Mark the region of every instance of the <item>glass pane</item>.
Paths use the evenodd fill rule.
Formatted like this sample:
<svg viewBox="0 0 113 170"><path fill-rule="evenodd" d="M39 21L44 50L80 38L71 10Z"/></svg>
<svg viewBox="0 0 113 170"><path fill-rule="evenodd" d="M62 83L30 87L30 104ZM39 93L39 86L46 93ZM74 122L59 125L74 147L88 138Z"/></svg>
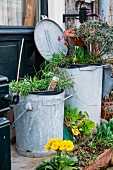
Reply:
<svg viewBox="0 0 113 170"><path fill-rule="evenodd" d="M4 0L0 0L0 25L4 25L9 26L7 25L16 26L20 26L24 25L25 18L27 18L26 10L27 4L27 0ZM35 16L33 16L34 25L39 21L40 17L40 0L36 0L36 6L35 4L36 9L35 12ZM29 2L33 2L31 1L30 1L28 0ZM34 11L33 9L32 11ZM30 7L29 8L30 10ZM28 11L29 13L29 10Z"/></svg>
<svg viewBox="0 0 113 170"><path fill-rule="evenodd" d="M0 0L0 25L22 25L23 23L23 1L21 0Z"/></svg>

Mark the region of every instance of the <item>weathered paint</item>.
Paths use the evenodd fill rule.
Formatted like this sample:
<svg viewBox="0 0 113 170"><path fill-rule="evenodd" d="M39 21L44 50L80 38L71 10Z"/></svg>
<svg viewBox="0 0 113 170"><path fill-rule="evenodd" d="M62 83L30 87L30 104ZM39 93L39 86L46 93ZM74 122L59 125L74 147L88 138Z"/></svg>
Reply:
<svg viewBox="0 0 113 170"><path fill-rule="evenodd" d="M100 16L106 20L107 21L108 21L109 9L109 0L100 0L99 3L99 12Z"/></svg>
<svg viewBox="0 0 113 170"><path fill-rule="evenodd" d="M100 0L99 3L99 13L104 19L106 21L111 25L113 25L113 0Z"/></svg>

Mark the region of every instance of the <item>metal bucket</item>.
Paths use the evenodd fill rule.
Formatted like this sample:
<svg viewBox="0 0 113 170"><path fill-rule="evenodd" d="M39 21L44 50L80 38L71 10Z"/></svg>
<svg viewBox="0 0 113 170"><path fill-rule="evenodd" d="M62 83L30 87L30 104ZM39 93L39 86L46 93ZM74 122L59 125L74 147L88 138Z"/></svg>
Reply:
<svg viewBox="0 0 113 170"><path fill-rule="evenodd" d="M26 98L22 97L21 97L19 102L18 104L14 106L14 116L15 122L16 140L16 144L17 152L22 155L30 157L38 157L50 155L54 153L55 152L47 152L44 148L50 138L63 138L63 131L64 111L64 92L60 93L52 94L47 93L46 95L45 93L29 94Z"/></svg>
<svg viewBox="0 0 113 170"><path fill-rule="evenodd" d="M70 74L71 74L74 79L74 85L73 89L66 90L66 94L70 94L70 92L73 96L74 97L64 103L66 104L70 104L72 108L78 108L78 111L84 111L88 112L89 116L89 118L97 124L100 124L101 107L102 89L102 82L103 66L101 65L78 65L78 68L75 64L75 67L66 69L66 71Z"/></svg>

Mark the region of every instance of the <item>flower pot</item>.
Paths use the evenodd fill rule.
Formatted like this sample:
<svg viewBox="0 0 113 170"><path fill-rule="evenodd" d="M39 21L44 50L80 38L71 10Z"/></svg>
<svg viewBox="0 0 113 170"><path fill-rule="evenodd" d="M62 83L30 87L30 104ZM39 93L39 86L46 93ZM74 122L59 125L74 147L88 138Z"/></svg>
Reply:
<svg viewBox="0 0 113 170"><path fill-rule="evenodd" d="M108 122L113 116L113 102L104 102L101 107L101 118L106 119Z"/></svg>
<svg viewBox="0 0 113 170"><path fill-rule="evenodd" d="M104 150L106 151L104 152L98 156L96 160L89 164L90 165L81 169L83 170L97 170L103 167L107 167L112 158L112 154L113 150L111 149L106 149L108 150Z"/></svg>
<svg viewBox="0 0 113 170"><path fill-rule="evenodd" d="M65 36L69 37L72 43L76 46L86 46L86 44L79 38L75 38L73 29L69 29L65 31Z"/></svg>
<svg viewBox="0 0 113 170"><path fill-rule="evenodd" d="M66 140L72 140L70 141L74 142L73 136L71 132L71 129L68 129L70 128L64 125L63 130L63 139Z"/></svg>
<svg viewBox="0 0 113 170"><path fill-rule="evenodd" d="M72 94L73 96L74 97L65 102L66 106L68 104L70 104L71 108L75 108L75 106L78 110L79 111L84 111L88 112L89 116L89 119L95 122L95 124L100 124L101 109L101 105L102 87L102 77L103 69L102 65L91 65L89 64L85 65L81 64L77 65L76 64L74 65L69 66L71 67L65 68L69 75L73 75L72 76L74 83L74 87L69 89L66 89L66 93L67 95Z"/></svg>
<svg viewBox="0 0 113 170"><path fill-rule="evenodd" d="M30 94L26 97L21 97L19 102L18 104L14 106L14 116L15 122L16 140L16 144L17 152L21 155L31 157L37 157L50 155L56 152L47 152L44 148L44 147L50 138L63 138L63 131L64 111L64 92L60 92L52 93L50 90L50 93L47 91L40 92L36 91L38 92L34 92L34 94Z"/></svg>

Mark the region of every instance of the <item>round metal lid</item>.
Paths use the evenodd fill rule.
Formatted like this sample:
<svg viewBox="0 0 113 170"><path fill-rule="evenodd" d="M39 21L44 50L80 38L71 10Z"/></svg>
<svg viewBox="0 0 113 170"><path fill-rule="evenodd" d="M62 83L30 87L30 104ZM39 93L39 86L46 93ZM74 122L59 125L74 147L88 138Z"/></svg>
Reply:
<svg viewBox="0 0 113 170"><path fill-rule="evenodd" d="M63 35L63 31L59 25L53 21L49 19L44 19L42 20L38 23L37 24L34 31L34 38L36 46L39 52L42 56L44 58L47 60L47 59L52 58L53 53L56 53L62 51L67 52L67 48L65 44L64 43L64 39L61 39L61 40L62 41L58 41L58 39L60 40L60 37Z"/></svg>

